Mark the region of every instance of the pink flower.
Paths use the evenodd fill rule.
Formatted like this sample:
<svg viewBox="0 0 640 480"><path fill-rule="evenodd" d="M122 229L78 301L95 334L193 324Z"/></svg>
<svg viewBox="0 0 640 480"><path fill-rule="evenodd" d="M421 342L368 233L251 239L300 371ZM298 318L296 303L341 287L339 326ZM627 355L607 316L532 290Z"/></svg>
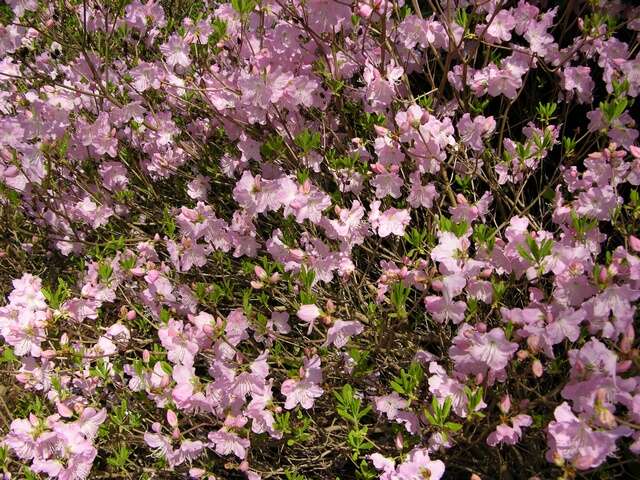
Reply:
<svg viewBox="0 0 640 480"><path fill-rule="evenodd" d="M465 278L459 275L452 275L442 278L442 290L443 296L427 296L424 301L426 309L438 323L443 323L450 320L455 324L461 323L465 317L465 311L467 306L464 301L453 301L453 298L461 294L466 284Z"/></svg>
<svg viewBox="0 0 640 480"><path fill-rule="evenodd" d="M209 432L208 437L215 451L219 455L224 456L232 453L241 460L246 458L246 452L250 445L250 441L237 435L237 434L228 431L223 428L215 432Z"/></svg>
<svg viewBox="0 0 640 480"><path fill-rule="evenodd" d="M383 238L391 234L398 236L403 236L406 228L410 223L411 217L408 209L402 209L400 210L392 207L381 213L379 209L381 202L379 201L374 201L371 205L371 210L369 214L369 220L379 236Z"/></svg>
<svg viewBox="0 0 640 480"><path fill-rule="evenodd" d="M519 441L522 436L522 428L530 426L532 423L532 419L529 415L521 414L511 418L512 427L504 423L498 425L495 431L490 434L487 439L487 444L491 446L495 446L499 444L514 445Z"/></svg>
<svg viewBox="0 0 640 480"><path fill-rule="evenodd" d="M367 233L366 221L363 221L365 210L363 206L356 200L350 209L336 207L335 210L338 217L336 220L324 218L323 228L324 226L327 237L339 240L349 248L354 245L362 243Z"/></svg>
<svg viewBox="0 0 640 480"><path fill-rule="evenodd" d="M103 162L100 167L100 174L105 188L115 192L124 190L128 184L129 180L127 176L127 169L119 162Z"/></svg>
<svg viewBox="0 0 640 480"><path fill-rule="evenodd" d="M437 246L433 248L430 254L431 258L435 262L439 262L443 264L449 272L457 272L461 270L461 259L465 256L470 244L469 240L464 237L458 237L454 234L450 232L438 232L439 242Z"/></svg>
<svg viewBox="0 0 640 480"><path fill-rule="evenodd" d="M85 124L79 127L78 134L80 136L82 145L93 147L97 155L104 155L105 153L114 158L117 156L117 150L118 142L115 136L115 128L111 127L109 116L106 112L101 112L93 124Z"/></svg>
<svg viewBox="0 0 640 480"><path fill-rule="evenodd" d="M37 10L37 0L7 0L17 18L21 17L28 11L33 11Z"/></svg>
<svg viewBox="0 0 640 480"><path fill-rule="evenodd" d="M508 342L503 330L499 328L495 328L485 334L474 336L474 343L469 351L472 357L478 361L486 364L488 368L498 371L506 368L509 360L513 355L519 346L516 343Z"/></svg>
<svg viewBox="0 0 640 480"><path fill-rule="evenodd" d="M37 425L39 421L35 415L31 415L29 419L14 419L11 423L9 432L3 441L20 459L25 460L32 459L35 455Z"/></svg>
<svg viewBox="0 0 640 480"><path fill-rule="evenodd" d="M162 344L168 350L167 358L172 362L188 366L193 365L195 355L199 349L198 344L188 337L190 337L185 331L183 322L170 319L166 326L161 327L158 331L158 336Z"/></svg>
<svg viewBox="0 0 640 480"><path fill-rule="evenodd" d="M285 207L285 215L289 209L293 210L297 222L302 223L307 219L316 224L320 223L322 216L322 212L331 205L331 200L328 195L313 185L307 180L297 189L297 193L293 193L293 189L296 188L294 183L290 180L285 178L281 180L280 186L283 190L280 196L280 200ZM292 195L291 201L286 200Z"/></svg>
<svg viewBox="0 0 640 480"><path fill-rule="evenodd" d="M396 466L394 461L376 453L370 456L375 468L381 472L380 480L420 480L426 478L430 480L439 480L443 477L445 470L445 466L443 462L439 460L432 461L429 457L429 450L425 449L413 449L409 454L406 460L401 464Z"/></svg>
<svg viewBox="0 0 640 480"><path fill-rule="evenodd" d="M300 380L292 379L288 379L284 381L281 387L281 393L286 396L285 408L289 410L293 409L299 403L304 409L308 409L312 408L316 398L320 397L325 392L318 384L322 382L321 360L316 354L313 358L304 360L304 367L301 367Z"/></svg>
<svg viewBox="0 0 640 480"><path fill-rule="evenodd" d="M500 43L511 40L511 30L513 30L516 25L516 20L509 10L503 9L496 14L490 13L487 15L486 20L489 24L488 28L484 32L485 36L492 42L496 42Z"/></svg>
<svg viewBox="0 0 640 480"><path fill-rule="evenodd" d="M347 344L351 336L360 334L364 330L364 326L359 321L348 321L336 320L333 326L327 331L327 338L324 344L326 346L333 344L337 348L342 348Z"/></svg>
<svg viewBox="0 0 640 480"><path fill-rule="evenodd" d="M308 325L307 336L311 333L315 324L316 319L323 313L315 304L307 304L300 307L297 313L297 317L302 321Z"/></svg>
<svg viewBox="0 0 640 480"><path fill-rule="evenodd" d="M423 207L429 209L433 208L433 203L438 197L438 193L433 183L429 183L425 185L422 184L420 172L416 171L410 175L411 183L411 189L407 201L414 208Z"/></svg>
<svg viewBox="0 0 640 480"><path fill-rule="evenodd" d="M210 190L209 177L198 175L192 180L187 184L187 193L192 199L201 201L205 201Z"/></svg>
<svg viewBox="0 0 640 480"><path fill-rule="evenodd" d="M454 362L457 372L468 375L475 375L488 376L488 382L490 386L497 379L503 382L506 378L505 369L513 355L518 350L518 344L508 341L503 330L497 327L488 332L480 331L467 324L462 324L449 350L449 355Z"/></svg>
<svg viewBox="0 0 640 480"><path fill-rule="evenodd" d="M400 411L408 406L408 402L396 392L392 392L391 394L383 396L375 397L375 407L377 411L385 414L391 420L395 419Z"/></svg>
<svg viewBox="0 0 640 480"><path fill-rule="evenodd" d="M429 372L434 374L428 378L429 390L442 406L448 398L452 403L452 408L455 413L462 418L466 418L469 414L468 407L468 398L465 389L465 385L459 381L447 375L447 372L437 363L432 361L429 365ZM481 400L475 407L476 412L488 406Z"/></svg>
<svg viewBox="0 0 640 480"><path fill-rule="evenodd" d="M584 470L596 467L603 463L609 456L613 455L616 449L616 442L618 438L629 433L628 429L621 428L611 431L594 430L581 418L576 417L567 403L564 402L554 410L555 421L549 422L547 438L549 449L546 456L548 461L554 462L556 457L571 462L577 469Z"/></svg>
<svg viewBox="0 0 640 480"><path fill-rule="evenodd" d="M375 197L381 199L387 196L398 199L401 195L401 189L404 183L398 174L393 172L384 172L376 175L374 179L369 183L376 188Z"/></svg>
<svg viewBox="0 0 640 480"><path fill-rule="evenodd" d="M470 114L465 113L459 121L457 127L462 142L469 147L478 152L484 150L483 139L488 137L495 131L496 123L493 117L475 116L472 121Z"/></svg>
<svg viewBox="0 0 640 480"><path fill-rule="evenodd" d="M177 34L173 33L169 38L168 41L160 46L161 53L163 54L168 65L172 68L179 66L186 68L191 64L191 60L189 56L189 45L186 40Z"/></svg>
<svg viewBox="0 0 640 480"><path fill-rule="evenodd" d="M291 332L291 328L288 322L289 318L289 314L285 312L277 312L273 311L271 317L271 318L267 324L267 328L273 328L282 334L287 334Z"/></svg>
<svg viewBox="0 0 640 480"><path fill-rule="evenodd" d="M590 67L582 66L573 67L567 66L561 73L561 86L568 94L570 96L576 95L579 103L590 103L592 100L592 94L595 84L590 75L591 71Z"/></svg>
<svg viewBox="0 0 640 480"><path fill-rule="evenodd" d="M130 74L133 78L133 87L140 92L143 92L151 88L158 89L161 87L161 82L165 76L162 68L154 64L143 61L129 71Z"/></svg>
<svg viewBox="0 0 640 480"><path fill-rule="evenodd" d="M487 93L493 97L503 95L512 100L516 98L519 89L522 85L522 78L511 71L507 69L499 69L492 64L487 68Z"/></svg>

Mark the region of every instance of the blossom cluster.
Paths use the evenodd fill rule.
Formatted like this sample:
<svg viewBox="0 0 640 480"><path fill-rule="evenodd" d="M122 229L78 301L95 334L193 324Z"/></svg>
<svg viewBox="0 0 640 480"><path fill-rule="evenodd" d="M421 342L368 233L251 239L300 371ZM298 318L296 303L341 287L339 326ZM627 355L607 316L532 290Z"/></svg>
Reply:
<svg viewBox="0 0 640 480"><path fill-rule="evenodd" d="M179 2L160 0L57 2L9 0L0 9L0 293L0 399L0 469L6 478L199 478L376 479L502 478L505 468L518 478L569 478L606 468L622 478L631 478L640 453L640 350L636 336L640 287L640 109L640 9L625 1L469 0L250 0Z"/></svg>

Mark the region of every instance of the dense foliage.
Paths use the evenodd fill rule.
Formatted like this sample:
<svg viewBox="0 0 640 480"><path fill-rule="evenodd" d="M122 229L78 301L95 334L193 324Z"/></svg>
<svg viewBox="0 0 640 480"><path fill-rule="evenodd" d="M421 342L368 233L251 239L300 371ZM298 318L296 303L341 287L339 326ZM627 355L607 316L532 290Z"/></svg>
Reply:
<svg viewBox="0 0 640 480"><path fill-rule="evenodd" d="M640 478L640 351L636 334L640 293L640 151L636 121L640 116L640 9L625 1L379 0L234 0L228 2L175 0L7 0L0 7L0 275L0 453L2 478L261 479L371 480Z"/></svg>

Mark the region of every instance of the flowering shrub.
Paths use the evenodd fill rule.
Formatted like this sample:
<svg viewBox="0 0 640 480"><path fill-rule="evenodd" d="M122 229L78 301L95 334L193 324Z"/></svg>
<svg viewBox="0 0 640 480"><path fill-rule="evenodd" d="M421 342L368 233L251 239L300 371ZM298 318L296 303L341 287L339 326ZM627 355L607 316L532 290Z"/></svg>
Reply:
<svg viewBox="0 0 640 480"><path fill-rule="evenodd" d="M640 153L636 123L640 113L640 9L622 1L381 0L81 1L8 0L0 6L0 265L3 305L0 309L0 467L6 478L124 478L437 480L441 478L637 478L640 474L640 352L635 334L640 286Z"/></svg>

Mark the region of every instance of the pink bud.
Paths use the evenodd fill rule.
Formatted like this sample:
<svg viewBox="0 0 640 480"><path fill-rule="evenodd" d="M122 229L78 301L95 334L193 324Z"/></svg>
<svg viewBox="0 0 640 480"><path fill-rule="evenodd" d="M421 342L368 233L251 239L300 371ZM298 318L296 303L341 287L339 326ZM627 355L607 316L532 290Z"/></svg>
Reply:
<svg viewBox="0 0 640 480"><path fill-rule="evenodd" d="M240 471L245 472L249 471L250 465L249 467L249 463L245 460L240 463L239 468Z"/></svg>
<svg viewBox="0 0 640 480"><path fill-rule="evenodd" d="M333 313L337 310L333 301L329 299L330 300L327 300L325 307L326 312L331 314L332 313Z"/></svg>
<svg viewBox="0 0 640 480"><path fill-rule="evenodd" d="M632 364L633 364L631 360L626 360L619 362L616 367L616 373L620 374L626 372L631 368Z"/></svg>
<svg viewBox="0 0 640 480"><path fill-rule="evenodd" d="M64 404L60 402L57 402L56 405L58 414L63 417L66 418L73 416L73 412L69 407Z"/></svg>
<svg viewBox="0 0 640 480"><path fill-rule="evenodd" d="M315 320L321 313L320 309L314 304L307 304L301 306L297 313L298 318L304 322L311 322Z"/></svg>
<svg viewBox="0 0 640 480"><path fill-rule="evenodd" d="M358 6L358 15L362 17L363 18L369 18L373 12L373 9L367 4L363 3L359 3Z"/></svg>
<svg viewBox="0 0 640 480"><path fill-rule="evenodd" d="M178 419L176 414L173 410L169 409L166 413L166 417L168 424L172 427L176 427L178 424Z"/></svg>
<svg viewBox="0 0 640 480"><path fill-rule="evenodd" d="M194 479L198 479L205 475L206 471L206 470L199 468L197 468L193 467L195 468L190 468L189 472L189 476Z"/></svg>
<svg viewBox="0 0 640 480"><path fill-rule="evenodd" d="M620 344L621 351L624 353L630 353L633 343L635 339L635 329L631 323L626 329Z"/></svg>
<svg viewBox="0 0 640 480"><path fill-rule="evenodd" d="M537 352L540 348L540 337L537 335L532 335L527 338L527 344L529 348L532 352Z"/></svg>
<svg viewBox="0 0 640 480"><path fill-rule="evenodd" d="M53 359L56 355L56 351L51 349L48 349L41 352L41 357L48 360Z"/></svg>
<svg viewBox="0 0 640 480"><path fill-rule="evenodd" d="M617 426L616 419L612 412L606 408L602 408L598 410L597 415L598 420L601 424L607 428L612 429Z"/></svg>
<svg viewBox="0 0 640 480"><path fill-rule="evenodd" d="M601 283L605 283L607 281L608 273L606 268L601 268L599 274L599 279Z"/></svg>
<svg viewBox="0 0 640 480"><path fill-rule="evenodd" d="M145 363L149 363L150 359L150 355L151 355L149 351L145 349L142 354L143 362Z"/></svg>
<svg viewBox="0 0 640 480"><path fill-rule="evenodd" d="M640 239L633 235L632 234L629 238L629 244L631 249L636 252L640 252Z"/></svg>
<svg viewBox="0 0 640 480"><path fill-rule="evenodd" d="M372 164L370 168L371 168L372 172L379 174L387 173L386 169L383 164L382 164L378 162L373 164Z"/></svg>
<svg viewBox="0 0 640 480"><path fill-rule="evenodd" d="M532 371L534 375L535 376L539 378L543 375L543 366L542 364L539 360L535 359L532 365Z"/></svg>
<svg viewBox="0 0 640 480"><path fill-rule="evenodd" d="M374 125L374 129L377 135L380 136L385 136L389 131L388 129L382 126L376 125Z"/></svg>
<svg viewBox="0 0 640 480"><path fill-rule="evenodd" d="M143 276L145 273L145 269L141 267L135 267L130 270L130 271L134 276L139 277Z"/></svg>
<svg viewBox="0 0 640 480"><path fill-rule="evenodd" d="M402 450L404 445L402 432L398 432L395 437L395 445L398 450Z"/></svg>
<svg viewBox="0 0 640 480"><path fill-rule="evenodd" d="M506 393L501 399L498 405L502 413L507 414L509 411L511 407L511 401L510 396Z"/></svg>
<svg viewBox="0 0 640 480"><path fill-rule="evenodd" d="M529 357L529 352L525 350L519 350L516 355L518 359L522 361Z"/></svg>
<svg viewBox="0 0 640 480"><path fill-rule="evenodd" d="M127 320L131 321L135 319L137 315L136 311L134 310L129 310L126 315Z"/></svg>

